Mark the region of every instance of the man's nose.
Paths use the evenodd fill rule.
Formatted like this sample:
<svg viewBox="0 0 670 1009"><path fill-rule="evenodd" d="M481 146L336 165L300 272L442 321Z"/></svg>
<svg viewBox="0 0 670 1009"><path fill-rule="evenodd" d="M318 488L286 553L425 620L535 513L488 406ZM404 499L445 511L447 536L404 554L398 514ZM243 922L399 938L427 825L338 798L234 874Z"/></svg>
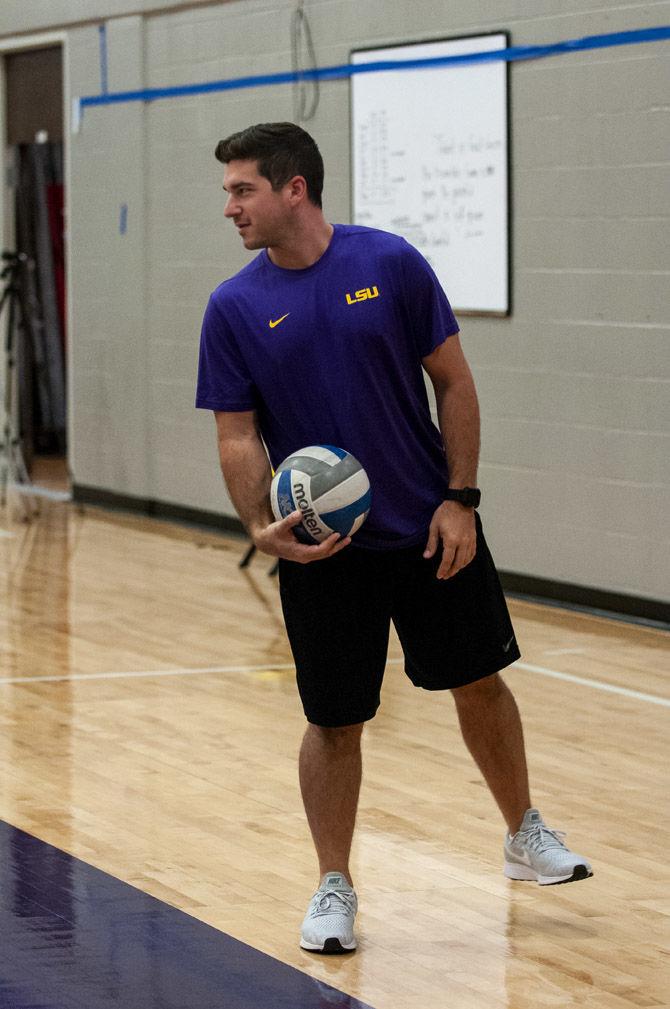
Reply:
<svg viewBox="0 0 670 1009"><path fill-rule="evenodd" d="M239 209L236 204L232 195L233 194L229 195L224 207L224 216L228 218L236 216L239 212Z"/></svg>

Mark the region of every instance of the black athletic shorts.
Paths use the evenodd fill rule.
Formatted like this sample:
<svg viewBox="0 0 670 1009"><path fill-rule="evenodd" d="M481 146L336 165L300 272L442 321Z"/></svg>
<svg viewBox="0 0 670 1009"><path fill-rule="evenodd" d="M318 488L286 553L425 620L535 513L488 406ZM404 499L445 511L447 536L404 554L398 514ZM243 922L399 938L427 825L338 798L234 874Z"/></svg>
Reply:
<svg viewBox="0 0 670 1009"><path fill-rule="evenodd" d="M437 580L436 573L441 560L441 549L429 560L423 558L424 543L408 548L381 551L367 550L350 545L332 557L305 565L283 560L279 562L280 592L286 627L296 665L298 687L308 722L330 728L371 720L378 707L392 619L405 655L405 671L414 685L430 690L450 689L471 683L506 667L520 657L505 599L477 514L477 552L473 561L449 580Z"/></svg>

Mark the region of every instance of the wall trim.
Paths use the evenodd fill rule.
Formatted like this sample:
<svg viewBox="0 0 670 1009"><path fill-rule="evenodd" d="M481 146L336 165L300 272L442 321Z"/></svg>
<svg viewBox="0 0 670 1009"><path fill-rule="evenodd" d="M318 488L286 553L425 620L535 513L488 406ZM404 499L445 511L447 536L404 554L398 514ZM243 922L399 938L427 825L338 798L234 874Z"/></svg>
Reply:
<svg viewBox="0 0 670 1009"><path fill-rule="evenodd" d="M507 571L498 571L506 594L513 597L600 615L613 619L621 619L670 630L670 603L659 600L619 593L588 586L548 579Z"/></svg>
<svg viewBox="0 0 670 1009"><path fill-rule="evenodd" d="M5 31L0 28L0 41L6 37L15 37L56 28L69 30L98 25L127 17L138 16L146 18L185 12L194 9L211 6L216 7L234 0L163 0L163 4L155 4L148 0L119 0L113 5L108 0L104 2L88 0L89 9L85 15L73 13L67 10L67 3L60 0L60 12L54 5L54 0L51 0L50 12L42 15L30 13L24 19L29 23L24 27L13 27ZM13 15L3 13L2 20L9 18ZM110 10L110 6L118 6L117 11Z"/></svg>
<svg viewBox="0 0 670 1009"><path fill-rule="evenodd" d="M507 595L529 601L596 614L612 619L618 619L670 630L670 602L640 597L507 571L499 571L502 584ZM217 529L223 532L246 537L244 527L238 518L214 512L118 493L95 487L73 484L72 493L74 503L93 505L142 514L195 526Z"/></svg>
<svg viewBox="0 0 670 1009"><path fill-rule="evenodd" d="M129 512L155 518L160 518L198 527L213 529L247 538L245 528L237 517L131 495L122 494L100 488L72 483L72 499L75 504L88 504L114 510Z"/></svg>

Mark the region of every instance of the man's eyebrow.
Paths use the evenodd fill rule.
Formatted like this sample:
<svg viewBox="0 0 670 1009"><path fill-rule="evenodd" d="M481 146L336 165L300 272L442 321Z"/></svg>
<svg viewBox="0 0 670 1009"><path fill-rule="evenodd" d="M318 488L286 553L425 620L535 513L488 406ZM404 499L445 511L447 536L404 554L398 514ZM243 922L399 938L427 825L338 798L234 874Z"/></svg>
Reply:
<svg viewBox="0 0 670 1009"><path fill-rule="evenodd" d="M242 180L234 183L228 188L224 183L222 189L227 192L241 187L242 186L252 187L253 183L249 181Z"/></svg>

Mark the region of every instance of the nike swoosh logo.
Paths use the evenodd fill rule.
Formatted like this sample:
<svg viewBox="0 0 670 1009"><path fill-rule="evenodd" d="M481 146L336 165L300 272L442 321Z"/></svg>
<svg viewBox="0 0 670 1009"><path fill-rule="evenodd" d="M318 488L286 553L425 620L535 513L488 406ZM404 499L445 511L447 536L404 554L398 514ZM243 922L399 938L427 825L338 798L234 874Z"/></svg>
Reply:
<svg viewBox="0 0 670 1009"><path fill-rule="evenodd" d="M269 320L269 326L271 329L274 328L286 318L287 318L290 313L286 313L285 315L280 318L276 320Z"/></svg>
<svg viewBox="0 0 670 1009"><path fill-rule="evenodd" d="M511 646L515 639L515 638L514 634L504 646L503 644L503 650L504 652L508 652Z"/></svg>

